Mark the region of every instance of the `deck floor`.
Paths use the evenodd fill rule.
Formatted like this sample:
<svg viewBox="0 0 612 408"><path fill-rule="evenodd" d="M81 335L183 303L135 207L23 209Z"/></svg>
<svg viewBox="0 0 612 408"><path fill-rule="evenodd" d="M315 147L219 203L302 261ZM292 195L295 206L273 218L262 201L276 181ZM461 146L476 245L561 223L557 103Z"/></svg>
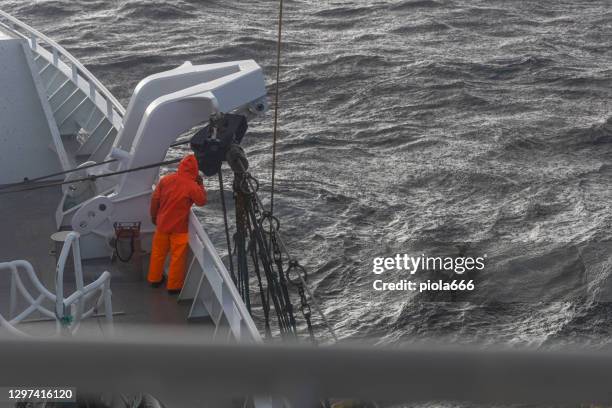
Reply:
<svg viewBox="0 0 612 408"><path fill-rule="evenodd" d="M55 269L54 245L49 236L56 231L54 219L55 208L61 197L60 187L55 187L19 193L0 195L0 216L3 222L3 227L0 231L0 262L22 259L30 262L41 279L49 289ZM181 326L211 334L214 327L212 321L205 319L188 323L187 318L190 302L177 302L177 297L168 294L164 288L152 288L144 279L144 274L126 274L126 267L117 261L112 262L108 259L99 259L91 261L85 261L83 266L86 283L93 280L105 269L112 274L111 285L115 326L130 326L132 331L135 327L173 327ZM0 271L0 312L4 316L8 316L9 300L9 271ZM51 322L22 323L24 331L31 327L38 331L38 327L52 327ZM99 325L96 319L92 319L92 325L94 332ZM69 294L73 284L67 282L65 292Z"/></svg>

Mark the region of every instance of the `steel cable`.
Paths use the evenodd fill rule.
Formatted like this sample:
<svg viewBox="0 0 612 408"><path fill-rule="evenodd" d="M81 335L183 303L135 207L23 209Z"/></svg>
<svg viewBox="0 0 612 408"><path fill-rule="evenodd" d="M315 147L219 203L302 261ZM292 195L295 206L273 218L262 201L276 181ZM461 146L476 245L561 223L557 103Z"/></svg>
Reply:
<svg viewBox="0 0 612 408"><path fill-rule="evenodd" d="M52 187L87 181L94 181L100 178L102 178L139 171L171 164L179 163L182 159L173 159L128 169L97 175L92 175L72 180L59 182L52 182L20 189L4 191L0 191L0 195L14 193L29 191Z"/></svg>
<svg viewBox="0 0 612 408"><path fill-rule="evenodd" d="M275 174L276 164L276 153L278 126L279 100L279 90L280 68L281 55L282 35L283 5L283 0L280 0L279 9L277 44L276 78L275 101L274 121L273 130L272 168L271 181L270 211L273 215L274 207Z"/></svg>
<svg viewBox="0 0 612 408"><path fill-rule="evenodd" d="M0 186L0 193L4 190L24 185L28 185L35 182L62 175L70 174L76 172L90 168L101 166L107 164L113 163L119 161L116 159L109 159L104 161L81 166L76 168L54 173L49 174L33 178L24 177L23 181L14 183L7 184ZM170 145L170 147L175 147L189 143L191 139L191 137L184 139L180 139ZM43 186L35 186L37 187L44 188ZM50 182L54 185L55 185L55 182Z"/></svg>

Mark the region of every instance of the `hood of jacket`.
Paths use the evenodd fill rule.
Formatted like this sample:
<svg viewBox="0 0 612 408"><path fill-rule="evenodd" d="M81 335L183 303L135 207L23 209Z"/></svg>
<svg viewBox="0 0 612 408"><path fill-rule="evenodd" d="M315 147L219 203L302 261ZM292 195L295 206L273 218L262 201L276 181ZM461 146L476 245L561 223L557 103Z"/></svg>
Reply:
<svg viewBox="0 0 612 408"><path fill-rule="evenodd" d="M181 176L186 177L192 180L196 180L198 175L198 164L195 156L192 154L183 158L179 164L178 171L178 175Z"/></svg>

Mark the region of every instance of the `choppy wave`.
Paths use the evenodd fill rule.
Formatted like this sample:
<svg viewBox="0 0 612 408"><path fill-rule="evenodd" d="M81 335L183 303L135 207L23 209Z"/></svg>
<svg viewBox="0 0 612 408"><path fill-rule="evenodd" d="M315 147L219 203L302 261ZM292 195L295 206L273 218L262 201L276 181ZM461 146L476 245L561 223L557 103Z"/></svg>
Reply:
<svg viewBox="0 0 612 408"><path fill-rule="evenodd" d="M612 93L610 4L607 0L546 2L489 0L432 0L307 2L295 0L286 3L283 50L277 208L292 249L311 271L311 283L342 337L372 337L386 343L440 336L457 342L470 341L547 345L563 342L609 342L611 325L608 290L611 285L612 252L608 252L612 219L610 185L612 173ZM274 75L277 7L275 2L180 1L171 3L149 0L107 2L78 0L30 1L2 0L0 6L58 40L82 60L125 104L138 81L147 75L178 65L187 60L197 63L253 58L263 66L270 86ZM371 258L409 251L414 240L426 243L455 241L468 242L491 255L493 270L514 270L514 275L484 277L482 284L489 298L456 298L372 292ZM266 186L270 177L270 115L251 124L252 133L246 142L254 172ZM213 200L202 218L222 248L223 236L215 180L208 181ZM507 301L514 294L534 294L540 287L548 290L518 302ZM586 284L576 285L575 276L585 276Z"/></svg>

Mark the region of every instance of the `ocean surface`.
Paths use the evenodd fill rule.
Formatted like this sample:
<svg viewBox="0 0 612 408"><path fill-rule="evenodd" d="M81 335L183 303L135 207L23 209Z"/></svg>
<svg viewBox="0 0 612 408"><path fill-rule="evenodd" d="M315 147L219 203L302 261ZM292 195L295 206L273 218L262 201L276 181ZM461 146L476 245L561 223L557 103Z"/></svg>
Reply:
<svg viewBox="0 0 612 408"><path fill-rule="evenodd" d="M609 344L612 330L612 254L610 242L612 231L612 7L609 0L514 0L432 0L358 1L285 1L280 90L280 125L275 209L291 252L310 270L310 283L338 334L345 339L368 339L385 344L427 339L549 347L562 343ZM137 0L133 1L60 0L0 0L0 7L58 41L78 58L126 105L138 80L188 61L199 64L253 58L264 68L271 97L274 87L278 1ZM475 256L487 254L487 269L476 280L477 290L459 295L373 291L372 258L406 253L418 255L452 250L459 243ZM271 172L272 116L272 112L252 122L245 143L253 174L261 180L263 199L268 200ZM222 252L224 241L216 177L206 181L213 202L202 211L202 220ZM403 270L382 275L388 282L410 277ZM320 319L314 317L317 329L325 333ZM187 152L181 149L170 152L171 157Z"/></svg>

